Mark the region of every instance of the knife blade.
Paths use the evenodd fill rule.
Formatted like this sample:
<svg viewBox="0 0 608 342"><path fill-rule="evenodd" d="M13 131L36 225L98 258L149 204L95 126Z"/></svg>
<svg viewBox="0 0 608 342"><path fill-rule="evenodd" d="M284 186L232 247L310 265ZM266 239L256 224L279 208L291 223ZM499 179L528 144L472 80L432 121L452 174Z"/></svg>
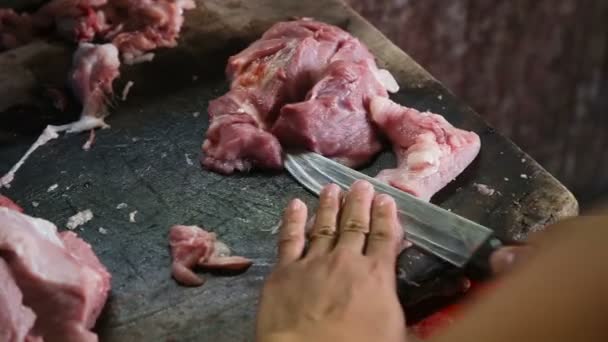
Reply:
<svg viewBox="0 0 608 342"><path fill-rule="evenodd" d="M488 228L444 209L431 203L420 200L410 194L313 152L307 152L298 154L287 154L285 160L285 166L288 171L297 181L314 194L319 195L323 187L328 184L333 183L346 190L357 180L362 179L371 183L374 187L376 192L388 194L394 198L397 205L398 215L403 227L407 227L407 237L413 244L458 267L463 268L473 259L485 260L480 266L487 270L487 258L492 251L502 246L502 242L494 236L494 232Z"/></svg>

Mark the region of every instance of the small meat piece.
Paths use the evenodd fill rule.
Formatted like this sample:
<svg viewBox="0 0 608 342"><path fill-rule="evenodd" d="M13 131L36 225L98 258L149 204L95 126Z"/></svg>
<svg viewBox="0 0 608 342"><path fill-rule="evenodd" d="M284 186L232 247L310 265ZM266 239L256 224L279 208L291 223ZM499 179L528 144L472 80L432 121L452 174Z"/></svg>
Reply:
<svg viewBox="0 0 608 342"><path fill-rule="evenodd" d="M119 21L125 25L121 30L128 31L115 34L112 42L120 51L126 64L133 64L148 52L160 48L166 48L175 47L184 21L184 10L192 9L196 7L194 0L176 0L172 1L164 0L159 1L151 0L115 0L112 4L115 14L121 10L126 11L127 17Z"/></svg>
<svg viewBox="0 0 608 342"><path fill-rule="evenodd" d="M307 19L274 24L260 39L229 59L226 72L231 82L231 91L210 103L208 110L211 121L203 147L203 166L216 172L229 173L236 171L247 171L251 168L277 169L282 167L282 153L281 144L292 147L311 149L352 166L367 162L381 147L367 116L369 100L374 96L388 96L385 89L395 90L396 83L387 71L378 70L371 54L363 44L338 27Z"/></svg>
<svg viewBox="0 0 608 342"><path fill-rule="evenodd" d="M102 7L108 3L108 0L52 0L40 8L35 14L37 25L49 28L54 27L61 36L66 39L75 42L91 42L97 35L110 29L110 25L107 22Z"/></svg>
<svg viewBox="0 0 608 342"><path fill-rule="evenodd" d="M0 341L9 342L20 342L25 341L34 325L36 317L32 310L23 305L23 296L21 291L18 287L5 261L0 258L0 309Z"/></svg>
<svg viewBox="0 0 608 342"><path fill-rule="evenodd" d="M24 304L32 309L38 318L34 324L33 335L44 337L44 341L97 341L95 334L89 331L94 325L105 303L110 287L110 275L99 261L88 244L71 232L58 234L55 226L48 221L32 217L4 208L0 208L0 254L7 263L24 297Z"/></svg>
<svg viewBox="0 0 608 342"><path fill-rule="evenodd" d="M0 207L5 207L19 212L23 212L24 211L23 208L22 208L9 198L0 194Z"/></svg>
<svg viewBox="0 0 608 342"><path fill-rule="evenodd" d="M372 100L371 107L371 118L392 142L398 165L396 169L389 169L381 171L376 178L386 182L395 187L427 201L438 191L450 182L466 168L476 157L480 149L480 140L477 134L459 129L454 127L440 115L429 113L422 113L414 109L403 107L384 97L377 97Z"/></svg>
<svg viewBox="0 0 608 342"><path fill-rule="evenodd" d="M252 261L242 257L234 256L230 256L230 250L227 246L216 239L216 234L208 232L197 226L191 226L177 225L170 228L169 239L173 261L172 264L172 275L180 284L188 286L201 286L205 280L193 272L193 268L197 267L228 270L243 271L251 266Z"/></svg>
<svg viewBox="0 0 608 342"><path fill-rule="evenodd" d="M80 120L67 129L68 132L77 132L90 129L107 126L103 120L108 113L107 109L110 99L113 94L113 82L120 74L119 70L120 64L118 55L118 51L114 45L110 44L97 45L88 43L82 43L74 55L71 76L71 86L75 94L82 104L83 108Z"/></svg>

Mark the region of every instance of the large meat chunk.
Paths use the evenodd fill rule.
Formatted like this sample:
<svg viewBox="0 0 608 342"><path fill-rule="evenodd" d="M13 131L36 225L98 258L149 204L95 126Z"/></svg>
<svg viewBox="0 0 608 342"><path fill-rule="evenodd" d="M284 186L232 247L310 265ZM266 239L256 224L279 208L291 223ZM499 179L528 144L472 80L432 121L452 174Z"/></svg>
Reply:
<svg viewBox="0 0 608 342"><path fill-rule="evenodd" d="M449 183L469 165L477 155L480 149L480 140L478 135L473 132L466 131L453 127L443 116L426 112L422 113L414 109L403 107L384 97L375 97L371 103L371 118L387 136L391 140L398 163L397 168L384 170L379 173L377 178L424 200L428 200L438 191Z"/></svg>
<svg viewBox="0 0 608 342"><path fill-rule="evenodd" d="M358 166L368 161L382 148L374 129L367 118L368 107L371 96L387 96L385 88L379 83L367 65L363 63L353 63L338 61L331 64L327 69L321 80L313 87L306 101L298 103L285 105L282 109L279 118L273 127L272 132L285 145L317 152L321 154L353 167Z"/></svg>
<svg viewBox="0 0 608 342"><path fill-rule="evenodd" d="M110 275L99 261L88 244L72 233L58 234L55 226L48 221L28 216L6 208L0 208L0 254L9 267L16 283L24 296L23 303L34 311L37 317L32 334L43 337L45 341L97 341L96 335L90 331L104 306L110 287Z"/></svg>
<svg viewBox="0 0 608 342"><path fill-rule="evenodd" d="M21 291L17 285L6 262L0 258L0 309L0 341L9 342L21 342L26 340L34 324L36 318L32 310L24 306L22 302L23 296Z"/></svg>
<svg viewBox="0 0 608 342"><path fill-rule="evenodd" d="M395 90L396 83L388 73L377 68L372 55L363 44L344 31L334 26L308 19L276 23L257 41L228 61L227 74L232 81L231 91L210 103L208 110L211 121L203 147L204 156L202 162L204 166L217 172L228 173L235 171L245 171L253 167L278 169L282 167L282 151L279 143L299 148L308 148L351 165L358 165L370 159L379 150L380 145L366 114L369 100L372 96L387 96L386 89ZM284 106L288 103L298 103L304 103Z"/></svg>
<svg viewBox="0 0 608 342"><path fill-rule="evenodd" d="M173 261L172 264L172 275L180 284L190 286L201 286L205 280L193 272L193 268L198 267L210 269L221 269L241 271L246 269L251 266L252 260L237 256L232 256L229 248L224 244L216 239L216 234L208 232L197 226L191 226L177 225L170 228L169 239Z"/></svg>

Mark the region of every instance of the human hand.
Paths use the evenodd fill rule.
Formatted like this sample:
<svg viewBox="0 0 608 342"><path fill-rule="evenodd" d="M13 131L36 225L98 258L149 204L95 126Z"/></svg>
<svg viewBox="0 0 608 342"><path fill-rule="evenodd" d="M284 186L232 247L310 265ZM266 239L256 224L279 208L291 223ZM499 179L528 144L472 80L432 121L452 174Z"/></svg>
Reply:
<svg viewBox="0 0 608 342"><path fill-rule="evenodd" d="M307 212L306 204L297 199L292 201L285 211L280 231L278 264L267 280L262 291L258 313L256 334L258 342L289 341L347 341L351 342L364 341L402 342L406 340L405 318L396 293L395 263L404 236L398 222L395 202L391 197L384 195L375 196L373 188L368 182L360 181L353 185L342 206L340 190L336 185L327 186L321 194L319 206L310 235L308 252L304 253Z"/></svg>

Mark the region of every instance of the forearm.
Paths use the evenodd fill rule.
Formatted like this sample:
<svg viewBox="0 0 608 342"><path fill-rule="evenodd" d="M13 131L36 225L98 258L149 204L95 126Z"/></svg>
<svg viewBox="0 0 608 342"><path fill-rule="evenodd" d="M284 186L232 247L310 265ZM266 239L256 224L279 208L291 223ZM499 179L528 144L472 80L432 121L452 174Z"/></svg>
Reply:
<svg viewBox="0 0 608 342"><path fill-rule="evenodd" d="M595 217L566 222L554 228L540 244L537 254L523 267L500 281L502 285L492 293L480 298L479 302L472 305L468 314L456 325L434 340L434 342L485 341L608 341L608 330L605 323L608 312L607 292L608 286L608 268L606 264L606 243L608 239L608 219Z"/></svg>

